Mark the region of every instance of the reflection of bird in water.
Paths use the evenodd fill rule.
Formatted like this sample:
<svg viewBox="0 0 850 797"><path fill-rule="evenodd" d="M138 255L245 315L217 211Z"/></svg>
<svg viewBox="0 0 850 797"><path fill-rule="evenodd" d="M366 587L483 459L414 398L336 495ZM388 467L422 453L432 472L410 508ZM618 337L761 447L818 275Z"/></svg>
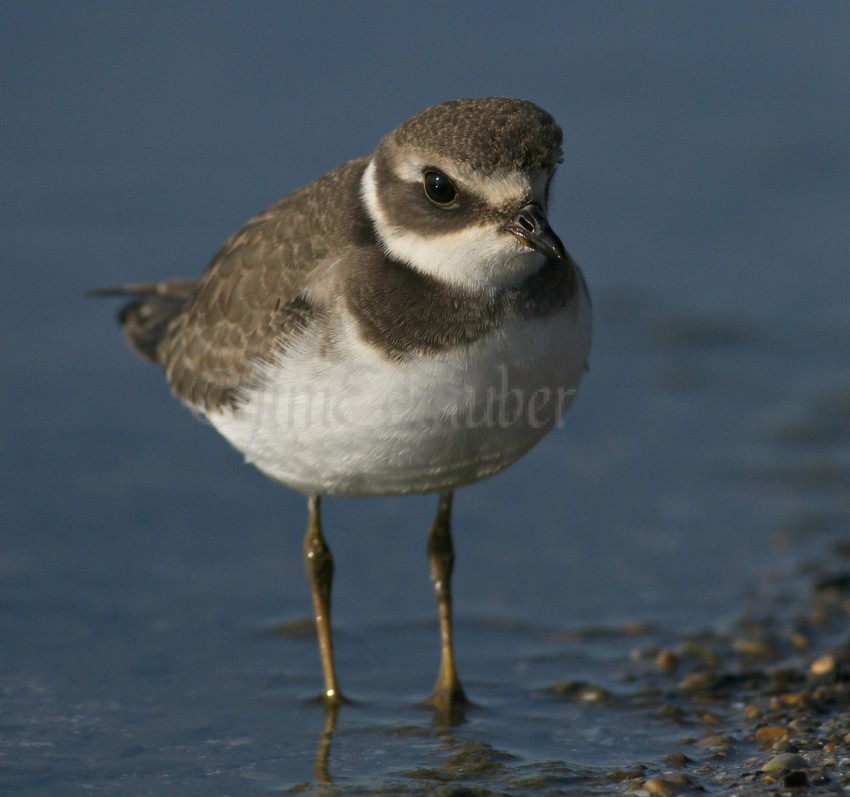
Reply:
<svg viewBox="0 0 850 797"><path fill-rule="evenodd" d="M201 279L134 286L95 293L134 297L120 315L131 344L142 356L161 365L175 394L214 426L265 474L308 495L309 521L303 549L313 596L327 705L337 705L342 699L334 663L330 615L333 560L320 526L320 497L440 492L427 549L440 612L441 666L431 703L447 715L465 701L453 654L451 576L454 558L450 527L452 491L498 472L519 458L559 421L584 375L590 343L590 300L581 274L548 224L547 211L550 184L561 155L561 131L550 115L524 100L493 98L450 102L427 109L384 137L373 156L353 160L292 194L256 217L226 242Z"/></svg>
<svg viewBox="0 0 850 797"><path fill-rule="evenodd" d="M330 771L330 758L333 736L336 731L340 702L326 704L323 728L319 736L316 753L314 770L316 782L323 785L332 783L332 777Z"/></svg>

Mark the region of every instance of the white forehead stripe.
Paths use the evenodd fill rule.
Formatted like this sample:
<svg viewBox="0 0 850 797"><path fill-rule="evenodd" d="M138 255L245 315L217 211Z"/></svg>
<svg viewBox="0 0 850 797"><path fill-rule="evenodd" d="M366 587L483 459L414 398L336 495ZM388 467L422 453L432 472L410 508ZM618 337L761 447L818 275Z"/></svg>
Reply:
<svg viewBox="0 0 850 797"><path fill-rule="evenodd" d="M475 291L512 284L539 268L543 261L543 256L521 245L515 237L501 229L494 223L470 227L441 235L422 235L390 222L380 205L373 161L364 172L361 185L361 194L368 213L374 223L381 245L388 254L421 272L453 285Z"/></svg>

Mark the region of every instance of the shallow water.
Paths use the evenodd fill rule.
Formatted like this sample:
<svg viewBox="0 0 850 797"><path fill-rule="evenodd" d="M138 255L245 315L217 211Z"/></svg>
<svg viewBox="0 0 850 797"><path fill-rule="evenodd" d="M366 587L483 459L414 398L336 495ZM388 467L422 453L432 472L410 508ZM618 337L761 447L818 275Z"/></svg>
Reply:
<svg viewBox="0 0 850 797"><path fill-rule="evenodd" d="M485 16L474 5L298 7L259 3L239 14L229 5L5 6L0 32L5 118L2 155L2 390L0 541L0 790L5 794L251 794L317 788L330 777L338 789L394 793L471 785L497 792L616 793L606 772L659 760L682 741L679 729L621 701L591 704L557 695L556 685L579 679L628 696L631 653L704 628L725 629L741 616L748 594L772 574L826 553L850 520L850 236L846 221L850 190L847 7L749 3L714 13L700 5L547 4L525 17L504 3ZM220 242L258 208L348 158L370 151L380 135L423 106L451 97L501 93L527 96L550 110L566 127L566 159L556 187L553 223L591 283L596 323L592 367L564 427L504 474L458 494L455 509L457 646L463 684L477 704L460 726L443 727L418 705L436 676L439 643L424 546L434 497L325 502L325 527L337 564L334 611L341 679L354 704L341 710L325 764L315 771L326 719L312 699L321 684L299 547L306 518L303 498L268 483L169 397L160 374L130 356L113 322L113 306L82 297L90 286L197 274Z"/></svg>

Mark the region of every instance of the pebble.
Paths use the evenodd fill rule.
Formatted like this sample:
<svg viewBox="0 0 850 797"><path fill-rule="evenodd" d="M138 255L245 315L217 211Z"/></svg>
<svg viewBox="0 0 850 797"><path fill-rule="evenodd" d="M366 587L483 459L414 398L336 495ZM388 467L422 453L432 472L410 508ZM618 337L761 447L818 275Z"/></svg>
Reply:
<svg viewBox="0 0 850 797"><path fill-rule="evenodd" d="M762 771L767 772L793 771L807 768L808 764L804 758L798 754L794 753L781 753L768 761L762 767Z"/></svg>
<svg viewBox="0 0 850 797"><path fill-rule="evenodd" d="M813 661L810 667L811 674L815 676L821 676L833 673L836 669L837 665L835 656L831 654L827 654Z"/></svg>
<svg viewBox="0 0 850 797"><path fill-rule="evenodd" d="M694 692L711 691L717 686L721 679L719 675L713 672L699 672L695 673L691 673L682 678L678 685L678 689L684 692Z"/></svg>
<svg viewBox="0 0 850 797"><path fill-rule="evenodd" d="M651 795L673 795L680 791L680 784L676 784L669 780L658 778L653 778L645 781L642 787L645 792Z"/></svg>
<svg viewBox="0 0 850 797"><path fill-rule="evenodd" d="M719 734L714 733L695 742L698 747L714 747L724 744L724 738Z"/></svg>
<svg viewBox="0 0 850 797"><path fill-rule="evenodd" d="M784 726L765 726L756 730L754 734L755 740L761 744L767 744L772 743L789 735L789 730Z"/></svg>
<svg viewBox="0 0 850 797"><path fill-rule="evenodd" d="M788 727L790 731L798 733L805 733L810 731L812 727L811 723L805 719L801 718L795 718L788 723Z"/></svg>
<svg viewBox="0 0 850 797"><path fill-rule="evenodd" d="M603 703L612 702L614 698L612 694L603 688L595 685L580 681L566 681L558 683L551 687L550 691L559 696L585 703Z"/></svg>
<svg viewBox="0 0 850 797"><path fill-rule="evenodd" d="M749 658L767 660L771 660L777 658L777 651L770 643L762 640L737 639L733 644L734 649L740 654Z"/></svg>
<svg viewBox="0 0 850 797"><path fill-rule="evenodd" d="M671 650L663 649L657 655L655 659L655 666L663 672L671 672L676 669L679 663L679 658Z"/></svg>

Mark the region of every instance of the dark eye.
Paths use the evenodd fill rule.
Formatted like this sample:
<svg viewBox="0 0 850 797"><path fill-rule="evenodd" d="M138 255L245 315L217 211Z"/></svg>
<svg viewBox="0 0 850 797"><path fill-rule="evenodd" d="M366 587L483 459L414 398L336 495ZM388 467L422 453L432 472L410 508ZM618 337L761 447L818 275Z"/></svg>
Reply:
<svg viewBox="0 0 850 797"><path fill-rule="evenodd" d="M429 200L438 205L446 206L452 203L457 196L457 192L453 184L449 178L441 172L433 170L428 170L423 177L423 184L425 193Z"/></svg>

